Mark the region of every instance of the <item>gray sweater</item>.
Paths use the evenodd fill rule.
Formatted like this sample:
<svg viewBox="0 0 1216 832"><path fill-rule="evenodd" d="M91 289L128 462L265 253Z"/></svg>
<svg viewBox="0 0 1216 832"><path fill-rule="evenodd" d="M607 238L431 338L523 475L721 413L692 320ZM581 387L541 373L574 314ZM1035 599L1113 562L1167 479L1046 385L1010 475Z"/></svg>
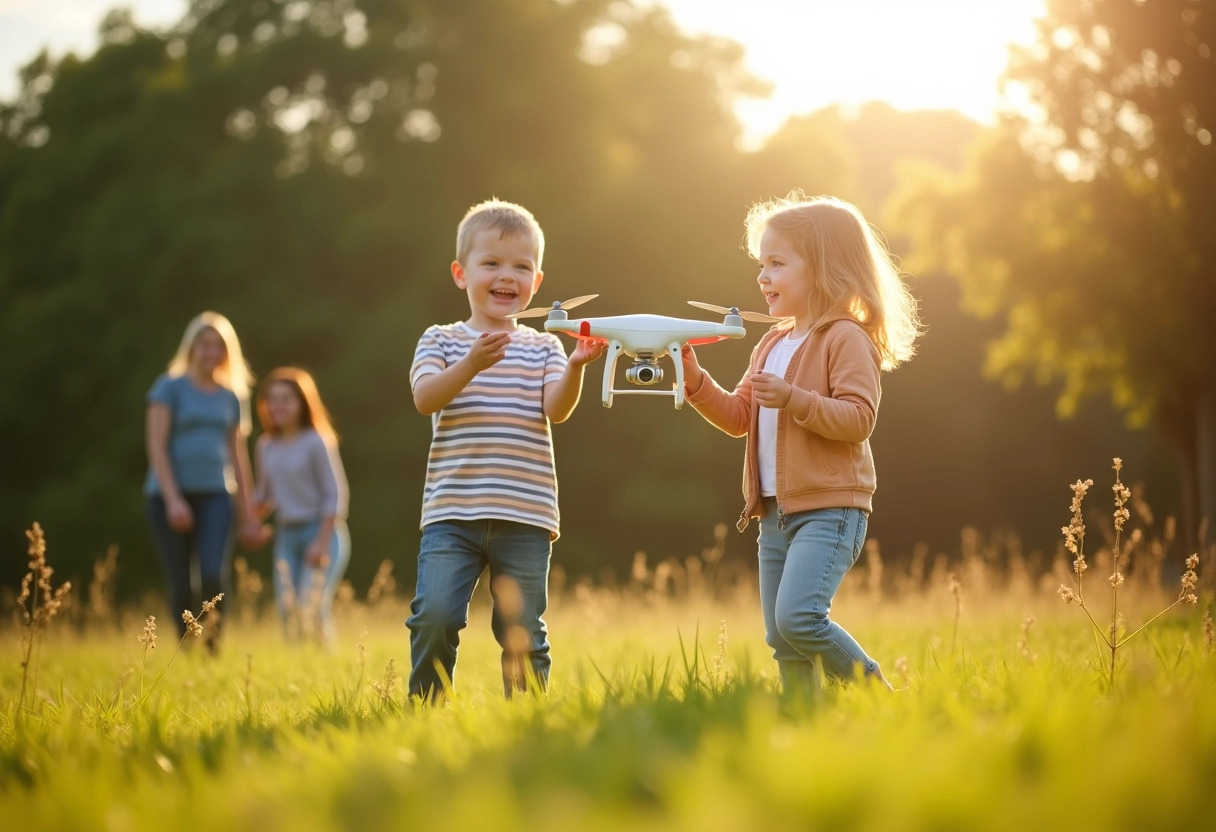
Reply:
<svg viewBox="0 0 1216 832"><path fill-rule="evenodd" d="M273 506L279 523L305 523L332 516L340 520L346 518L348 503L348 485L337 448L329 444L311 427L288 439L263 435L257 443L258 476L257 501Z"/></svg>

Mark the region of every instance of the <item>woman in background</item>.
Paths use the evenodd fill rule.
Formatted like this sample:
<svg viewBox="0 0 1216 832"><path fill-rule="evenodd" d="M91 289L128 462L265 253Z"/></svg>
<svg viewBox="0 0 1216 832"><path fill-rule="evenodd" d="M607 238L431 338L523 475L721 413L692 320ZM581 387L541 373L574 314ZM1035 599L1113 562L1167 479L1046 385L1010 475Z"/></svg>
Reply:
<svg viewBox="0 0 1216 832"><path fill-rule="evenodd" d="M250 431L248 399L252 376L231 323L222 314L207 311L190 321L167 371L157 378L146 397L146 446L150 465L144 488L151 531L165 569L171 613L181 635L185 634L184 610L198 611L201 602L226 591L238 516L244 538L255 539L260 531L250 486L252 478L246 441ZM219 617L213 612L206 636L208 649L216 652L219 634Z"/></svg>

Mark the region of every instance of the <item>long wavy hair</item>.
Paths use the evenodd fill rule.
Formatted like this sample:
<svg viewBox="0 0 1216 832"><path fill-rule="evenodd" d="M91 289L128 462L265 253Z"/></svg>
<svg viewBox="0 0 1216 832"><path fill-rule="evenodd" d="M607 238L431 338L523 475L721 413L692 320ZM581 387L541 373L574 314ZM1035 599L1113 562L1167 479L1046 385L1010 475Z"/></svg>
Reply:
<svg viewBox="0 0 1216 832"><path fill-rule="evenodd" d="M188 370L193 350L199 336L206 328L215 331L225 344L226 358L215 370L216 381L234 392L241 401L248 402L254 375L243 355L240 342L230 321L222 314L212 311L204 311L191 320L185 330L177 350L168 366L168 374L175 377L184 375Z"/></svg>
<svg viewBox="0 0 1216 832"><path fill-rule="evenodd" d="M918 313L918 305L902 279L901 274L880 233L866 221L859 210L849 203L831 196L807 197L797 189L785 197L752 205L745 220L747 251L758 260L761 239L766 229L773 229L794 244L812 272L813 286L809 301L811 321L824 321L847 313L866 329L879 351L882 369L889 371L915 354L915 343L923 330Z"/></svg>
<svg viewBox="0 0 1216 832"><path fill-rule="evenodd" d="M281 431L271 420L267 401L270 388L276 384L284 384L290 388L300 404L300 428L313 428L328 443L336 445L338 439L327 410L322 401L314 379L307 371L297 367L280 367L271 371L260 383L257 396L257 413L263 431L272 436L279 436Z"/></svg>

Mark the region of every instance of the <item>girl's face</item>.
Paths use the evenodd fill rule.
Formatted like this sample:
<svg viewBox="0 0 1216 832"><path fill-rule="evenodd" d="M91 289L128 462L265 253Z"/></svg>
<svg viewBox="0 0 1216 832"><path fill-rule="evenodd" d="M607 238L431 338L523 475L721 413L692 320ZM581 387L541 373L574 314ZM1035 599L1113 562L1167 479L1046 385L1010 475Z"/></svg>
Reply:
<svg viewBox="0 0 1216 832"><path fill-rule="evenodd" d="M757 279L769 307L769 314L778 317L791 317L800 322L809 319L811 314L810 299L814 284L810 267L788 237L770 227L765 230L760 241L759 261L761 269Z"/></svg>
<svg viewBox="0 0 1216 832"><path fill-rule="evenodd" d="M228 355L225 343L216 330L209 328L203 328L195 338L191 349L190 360L190 365L193 370L208 377L227 361Z"/></svg>
<svg viewBox="0 0 1216 832"><path fill-rule="evenodd" d="M299 428L302 412L301 402L292 385L285 382L276 382L269 387L266 396L267 411L274 427L280 430L292 430Z"/></svg>

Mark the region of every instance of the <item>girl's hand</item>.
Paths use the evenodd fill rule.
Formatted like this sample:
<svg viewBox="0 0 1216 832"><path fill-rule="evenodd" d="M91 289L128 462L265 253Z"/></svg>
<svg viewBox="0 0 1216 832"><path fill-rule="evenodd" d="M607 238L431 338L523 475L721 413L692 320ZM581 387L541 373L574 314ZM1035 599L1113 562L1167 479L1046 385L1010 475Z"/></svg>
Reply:
<svg viewBox="0 0 1216 832"><path fill-rule="evenodd" d="M568 363L576 368L588 364L602 356L607 346L604 341L593 341L585 339L579 339L577 346L568 358Z"/></svg>
<svg viewBox="0 0 1216 832"><path fill-rule="evenodd" d="M469 362L475 373L492 367L503 359L510 341L510 333L504 332L496 332L492 333L482 333L474 342L468 353L462 360Z"/></svg>
<svg viewBox="0 0 1216 832"><path fill-rule="evenodd" d="M171 529L179 533L185 533L191 531L194 525L193 513L187 501L179 496L170 500L166 501L166 518Z"/></svg>
<svg viewBox="0 0 1216 832"><path fill-rule="evenodd" d="M246 548L253 549L258 549L271 539L273 532L273 528L270 524L264 525L257 519L251 519L242 524L238 537L239 542Z"/></svg>
<svg viewBox="0 0 1216 832"><path fill-rule="evenodd" d="M327 566L329 560L327 548L321 540L314 540L309 546L305 554L305 558L308 565L317 568L323 568Z"/></svg>
<svg viewBox="0 0 1216 832"><path fill-rule="evenodd" d="M792 386L782 378L774 374L761 371L753 374L751 378L754 399L762 406L777 409L785 408L791 398Z"/></svg>
<svg viewBox="0 0 1216 832"><path fill-rule="evenodd" d="M686 389L690 392L698 391L703 383L704 370L700 366L693 347L686 344L681 348L681 360L683 368Z"/></svg>

